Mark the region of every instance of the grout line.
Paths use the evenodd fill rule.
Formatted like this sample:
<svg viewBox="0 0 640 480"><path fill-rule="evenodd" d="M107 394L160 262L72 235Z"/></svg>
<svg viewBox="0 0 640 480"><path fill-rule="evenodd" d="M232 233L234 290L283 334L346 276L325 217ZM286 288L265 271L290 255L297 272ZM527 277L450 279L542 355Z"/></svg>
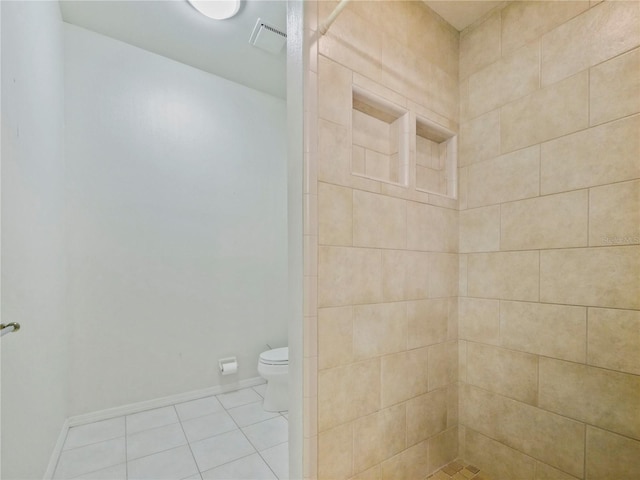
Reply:
<svg viewBox="0 0 640 480"><path fill-rule="evenodd" d="M257 454L255 453L257 453L273 474L277 479L278 477L275 471L274 471L258 449L251 441L244 431L243 429L232 416L228 413L227 409L223 406L225 410L225 411L236 425L249 444L252 446L255 451L249 455ZM268 447L269 449L286 442L282 442L272 447ZM261 422L256 422L258 423L252 424L253 425L254 425ZM288 434L287 436L287 443L288 441ZM236 460L231 460L234 461L239 459L234 459ZM228 462L226 463L232 463L230 462L232 461ZM272 418L276 418L278 417L274 417ZM242 457L240 458L244 458L246 457Z"/></svg>
<svg viewBox="0 0 640 480"><path fill-rule="evenodd" d="M587 122L588 126L592 126L591 109L591 98L592 100L591 93L592 93L591 88L591 82L592 68L591 66L585 70L587 70L587 106Z"/></svg>
<svg viewBox="0 0 640 480"><path fill-rule="evenodd" d="M584 351L585 357L584 356L585 361L585 364L589 365L589 332L589 312L590 308L586 308L585 317L585 325L586 329L585 336L585 353ZM618 371L620 370L615 370Z"/></svg>
<svg viewBox="0 0 640 480"><path fill-rule="evenodd" d="M178 414L176 407L174 403L173 408L179 421L179 424L185 439L187 445L194 461L194 463L199 475L201 471L198 463L194 453L191 447L191 442L190 442L183 425Z"/></svg>
<svg viewBox="0 0 640 480"><path fill-rule="evenodd" d="M543 412L560 417L567 420L585 425L585 427L591 427L637 442L637 438L633 437L628 434L615 431L607 427L596 425L583 420L568 416L565 414L561 413L538 406L533 405L523 401L505 395L471 383L466 382L467 385L478 389L493 395L498 396L511 401L517 402L528 407L535 408Z"/></svg>

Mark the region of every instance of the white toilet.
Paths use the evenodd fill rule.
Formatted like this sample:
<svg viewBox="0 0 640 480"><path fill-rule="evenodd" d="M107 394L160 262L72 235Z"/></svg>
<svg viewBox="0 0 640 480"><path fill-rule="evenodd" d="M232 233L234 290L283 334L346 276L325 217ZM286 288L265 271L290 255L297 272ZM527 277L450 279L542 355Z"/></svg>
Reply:
<svg viewBox="0 0 640 480"><path fill-rule="evenodd" d="M258 366L258 374L267 381L267 387L263 403L264 410L272 412L288 411L288 404L289 400L288 395L288 347L283 347L265 351L260 354Z"/></svg>

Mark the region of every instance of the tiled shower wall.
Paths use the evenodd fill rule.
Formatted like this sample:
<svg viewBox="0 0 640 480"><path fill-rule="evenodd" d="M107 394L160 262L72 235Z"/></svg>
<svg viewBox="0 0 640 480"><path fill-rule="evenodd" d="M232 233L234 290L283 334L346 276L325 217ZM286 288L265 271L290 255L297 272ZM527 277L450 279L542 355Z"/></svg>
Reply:
<svg viewBox="0 0 640 480"><path fill-rule="evenodd" d="M317 426L317 476L323 479L374 478L420 479L458 456L457 382L458 201L416 190L415 125L417 115L456 132L458 116L458 33L420 2L352 2L318 43L311 42L308 77L309 112L307 116L307 238L307 350L318 354L306 360L307 441L312 447ZM405 186L352 174L352 85L409 113L409 161ZM317 19L324 20L338 2L318 2L319 15L308 15L308 34L314 39ZM314 476L313 451L308 451L308 476ZM317 272L313 267L316 238L317 242ZM317 345L311 344L316 330ZM375 143L375 137L363 141Z"/></svg>
<svg viewBox="0 0 640 480"><path fill-rule="evenodd" d="M461 119L460 156L460 404L461 456L496 479L635 479L640 471L640 247L640 88L640 2L584 2L513 2L462 33L460 40Z"/></svg>

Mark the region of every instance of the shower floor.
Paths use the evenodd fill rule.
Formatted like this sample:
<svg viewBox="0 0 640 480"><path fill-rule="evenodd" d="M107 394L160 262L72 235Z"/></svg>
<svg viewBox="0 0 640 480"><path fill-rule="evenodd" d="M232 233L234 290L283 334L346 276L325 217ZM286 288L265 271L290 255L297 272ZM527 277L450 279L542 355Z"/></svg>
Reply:
<svg viewBox="0 0 640 480"><path fill-rule="evenodd" d="M273 413L262 410L262 396L267 385L258 386L84 425L70 428L53 479L116 480L179 480L244 479L279 480L288 479L288 412Z"/></svg>
<svg viewBox="0 0 640 480"><path fill-rule="evenodd" d="M467 465L461 461L454 461L444 467L437 472L427 478L427 480L491 480L487 475L482 473L479 469L471 465Z"/></svg>

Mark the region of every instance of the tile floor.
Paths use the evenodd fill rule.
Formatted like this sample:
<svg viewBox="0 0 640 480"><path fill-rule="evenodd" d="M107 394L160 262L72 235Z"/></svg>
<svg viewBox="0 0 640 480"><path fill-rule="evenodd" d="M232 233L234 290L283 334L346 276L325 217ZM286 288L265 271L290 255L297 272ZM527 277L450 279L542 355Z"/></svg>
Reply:
<svg viewBox="0 0 640 480"><path fill-rule="evenodd" d="M448 464L437 472L427 477L427 480L491 480L487 475L482 473L478 468L472 465L465 464L464 462L458 460Z"/></svg>
<svg viewBox="0 0 640 480"><path fill-rule="evenodd" d="M288 479L288 412L276 413L267 412L262 409L262 396L267 385L258 386L76 427L69 430L54 476L56 480L82 479L87 480L277 480Z"/></svg>

